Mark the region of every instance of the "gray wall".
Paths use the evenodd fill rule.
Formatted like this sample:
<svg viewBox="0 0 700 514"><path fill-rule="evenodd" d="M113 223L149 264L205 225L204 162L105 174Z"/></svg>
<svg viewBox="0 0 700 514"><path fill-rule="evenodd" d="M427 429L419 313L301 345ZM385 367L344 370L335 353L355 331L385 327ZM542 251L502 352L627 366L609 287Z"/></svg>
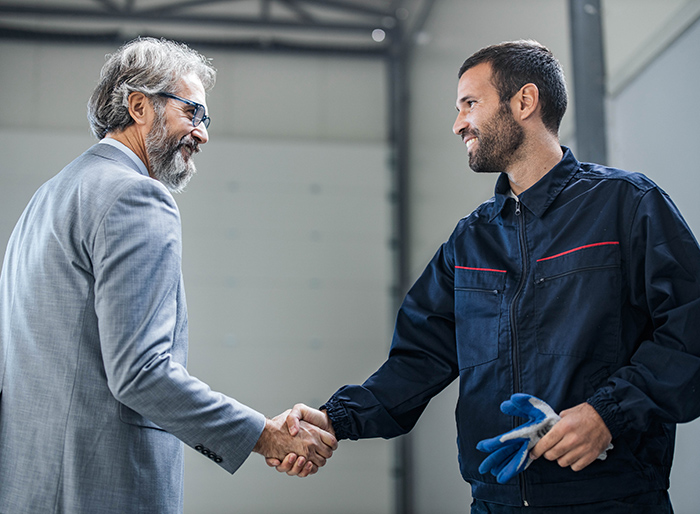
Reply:
<svg viewBox="0 0 700 514"><path fill-rule="evenodd" d="M211 140L197 160L200 172L177 200L183 214L184 268L190 314L190 371L213 386L273 416L299 400L317 406L342 384L361 382L385 360L395 314L389 294L393 263L389 245L391 216L388 200L390 174L387 166L386 73L379 61L208 52L221 72L208 102L212 115ZM460 219L492 194L495 177L470 172L464 147L450 131L455 117L456 72L463 59L482 46L509 39L534 38L551 47L571 76L567 0L437 0L414 55L411 73L411 271L415 278ZM673 40L700 6L698 0L667 0L662 11L657 0L604 0L607 63L610 85L610 160L613 165L645 172L672 195L695 231L700 230L700 213L692 197L700 173L691 158L698 114L691 88L698 83L698 23L668 48L658 43ZM0 136L3 142L0 196L0 244L2 248L23 206L37 186L92 143L87 131L84 106L104 57L112 48L0 42ZM318 476L303 481L275 474L254 454L233 478L192 451L186 452L186 506L189 513L344 512L388 513L393 511L393 441L346 442ZM457 390L454 384L432 401L412 435L416 456L415 511L428 514L468 512L469 489L458 475L454 421ZM680 427L672 492L677 514L694 514L700 510L694 483L698 469L697 422ZM572 111L561 127L563 143L574 143Z"/></svg>
<svg viewBox="0 0 700 514"><path fill-rule="evenodd" d="M672 197L697 237L700 232L700 206L697 201L700 188L700 164L695 153L700 137L700 130L697 125L700 118L700 106L697 102L697 85L700 81L700 22L696 22L667 48L610 101L610 164L621 168L644 172ZM671 478L671 495L676 514L695 514L700 511L700 497L697 491L697 478L700 474L700 420L678 426L678 435L674 466Z"/></svg>

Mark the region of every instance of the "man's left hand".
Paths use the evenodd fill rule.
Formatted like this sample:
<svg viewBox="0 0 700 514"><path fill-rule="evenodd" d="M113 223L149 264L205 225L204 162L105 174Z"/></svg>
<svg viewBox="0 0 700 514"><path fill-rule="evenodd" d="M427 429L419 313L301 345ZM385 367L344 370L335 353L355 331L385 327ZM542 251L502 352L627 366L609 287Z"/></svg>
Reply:
<svg viewBox="0 0 700 514"><path fill-rule="evenodd" d="M612 436L603 420L594 408L587 403L583 403L561 412L561 420L535 445L530 454L534 460L542 456L548 460L555 461L562 467L570 467L574 471L580 471L593 462L607 450L612 440Z"/></svg>

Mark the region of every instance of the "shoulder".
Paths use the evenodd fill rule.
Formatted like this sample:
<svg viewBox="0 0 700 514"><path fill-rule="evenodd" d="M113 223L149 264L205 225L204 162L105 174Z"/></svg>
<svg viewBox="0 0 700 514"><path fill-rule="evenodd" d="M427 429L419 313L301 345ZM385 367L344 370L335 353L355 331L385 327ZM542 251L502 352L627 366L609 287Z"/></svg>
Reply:
<svg viewBox="0 0 700 514"><path fill-rule="evenodd" d="M97 210L106 209L115 202L122 201L137 201L140 197L142 202L162 204L175 208L175 203L171 194L163 184L149 176L143 175L127 155L115 148L105 144L96 144L85 152L66 167L57 177L65 189L69 190L74 189L79 195L82 203L92 204Z"/></svg>
<svg viewBox="0 0 700 514"><path fill-rule="evenodd" d="M180 224L179 211L172 195L162 183L148 176L142 174L126 154L107 145L97 144L78 157L45 185L43 197L51 203L55 209L72 219L84 233L88 237L101 227L105 229L105 222L115 229L131 223L160 228L162 231L177 230Z"/></svg>
<svg viewBox="0 0 700 514"><path fill-rule="evenodd" d="M497 209L495 196L493 196L481 204L470 213L459 220L455 228L454 233L460 233L475 225L482 223L487 223L496 213L496 209Z"/></svg>
<svg viewBox="0 0 700 514"><path fill-rule="evenodd" d="M604 181L609 181L614 184L621 185L627 185L641 193L645 193L653 189L658 189L657 185L645 175L639 172L628 171L618 168L605 166L597 164L583 162L577 175L581 178Z"/></svg>

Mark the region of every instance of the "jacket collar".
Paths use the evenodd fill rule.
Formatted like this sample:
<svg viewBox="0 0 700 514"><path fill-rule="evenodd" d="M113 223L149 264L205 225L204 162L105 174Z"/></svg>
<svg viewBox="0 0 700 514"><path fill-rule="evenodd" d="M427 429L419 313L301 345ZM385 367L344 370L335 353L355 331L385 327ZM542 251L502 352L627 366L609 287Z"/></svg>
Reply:
<svg viewBox="0 0 700 514"><path fill-rule="evenodd" d="M543 177L539 181L518 196L521 203L536 216L541 218L552 203L566 186L581 166L568 147L562 145L563 158ZM510 193L510 187L508 176L502 172L495 185L494 210L491 220L497 216L503 209Z"/></svg>
<svg viewBox="0 0 700 514"><path fill-rule="evenodd" d="M148 173L141 170L133 160L122 150L110 144L98 143L86 151L88 152L109 159L117 161L143 175L148 176Z"/></svg>

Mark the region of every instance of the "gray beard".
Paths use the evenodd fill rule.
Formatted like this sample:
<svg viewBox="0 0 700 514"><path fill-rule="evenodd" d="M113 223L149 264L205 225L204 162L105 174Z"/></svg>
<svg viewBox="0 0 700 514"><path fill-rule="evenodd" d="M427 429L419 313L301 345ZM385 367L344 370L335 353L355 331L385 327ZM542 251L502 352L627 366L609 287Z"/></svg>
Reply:
<svg viewBox="0 0 700 514"><path fill-rule="evenodd" d="M196 167L191 157L186 159L183 155L182 148L188 146L194 149L193 154L199 151L199 146L189 134L180 140L168 133L164 119L161 118L155 122L153 127L147 136L145 143L151 169L152 176L165 185L171 193L181 193L196 172Z"/></svg>

